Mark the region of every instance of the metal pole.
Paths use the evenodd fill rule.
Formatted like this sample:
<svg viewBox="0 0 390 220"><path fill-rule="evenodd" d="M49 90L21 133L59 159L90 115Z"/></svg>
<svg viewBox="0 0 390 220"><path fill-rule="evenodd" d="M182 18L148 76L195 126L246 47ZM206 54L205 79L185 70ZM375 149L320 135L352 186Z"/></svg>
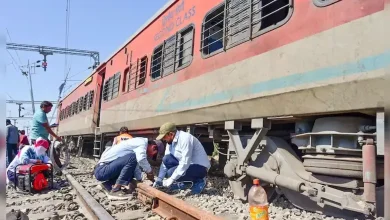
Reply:
<svg viewBox="0 0 390 220"><path fill-rule="evenodd" d="M32 104L32 109L34 115L35 113L35 107L34 103L33 90L32 81L29 62L28 60L28 74L29 80L30 92Z"/></svg>

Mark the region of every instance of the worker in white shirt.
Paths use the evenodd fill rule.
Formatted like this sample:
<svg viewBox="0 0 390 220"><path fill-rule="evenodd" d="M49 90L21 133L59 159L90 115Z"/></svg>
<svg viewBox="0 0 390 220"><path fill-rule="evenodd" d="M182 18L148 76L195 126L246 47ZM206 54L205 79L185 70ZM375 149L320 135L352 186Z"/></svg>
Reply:
<svg viewBox="0 0 390 220"><path fill-rule="evenodd" d="M206 185L206 178L208 170L210 167L210 163L207 155L202 145L199 140L189 133L182 131L178 131L175 124L171 123L165 123L160 127L159 136L155 139L167 141L167 145L157 180L153 185L155 187L163 186L168 187L172 190L187 188L186 183L192 183L191 190L193 194L197 194L201 193ZM165 176L169 179L164 180Z"/></svg>
<svg viewBox="0 0 390 220"><path fill-rule="evenodd" d="M145 138L138 137L122 141L118 144L108 148L104 151L94 170L94 175L98 181L104 181L103 187L110 191L108 195L110 197L126 197L126 194L131 194L134 187L131 183L134 177L140 181L141 175L140 166L147 175L147 178L154 182L154 176L150 165L146 157L152 158L156 158L158 151L156 144L154 142L150 142ZM122 186L129 186L130 190L126 192L122 191Z"/></svg>

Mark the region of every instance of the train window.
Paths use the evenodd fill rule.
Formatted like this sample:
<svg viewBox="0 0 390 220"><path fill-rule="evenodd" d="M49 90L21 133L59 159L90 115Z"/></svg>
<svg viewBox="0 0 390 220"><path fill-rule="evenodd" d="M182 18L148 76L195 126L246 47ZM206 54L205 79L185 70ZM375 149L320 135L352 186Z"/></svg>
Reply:
<svg viewBox="0 0 390 220"><path fill-rule="evenodd" d="M73 116L74 114L74 103L72 103L71 106L71 111L70 116Z"/></svg>
<svg viewBox="0 0 390 220"><path fill-rule="evenodd" d="M181 31L179 31L177 36L176 53L175 67L175 71L177 71L186 67L189 66L193 58L193 44L194 32L194 28L191 24L191 26L187 27Z"/></svg>
<svg viewBox="0 0 390 220"><path fill-rule="evenodd" d="M79 98L79 112L82 112L83 110L84 101L84 97L83 96Z"/></svg>
<svg viewBox="0 0 390 220"><path fill-rule="evenodd" d="M91 90L89 93L88 108L88 109L92 107L94 99L94 90Z"/></svg>
<svg viewBox="0 0 390 220"><path fill-rule="evenodd" d="M162 75L164 76L170 74L174 72L175 55L176 41L176 35L175 35L165 40L164 44L163 53L163 63L162 68L163 70Z"/></svg>
<svg viewBox="0 0 390 220"><path fill-rule="evenodd" d="M122 92L126 92L128 88L127 87L127 79L128 81L130 67L127 67L124 71L123 79L122 84Z"/></svg>
<svg viewBox="0 0 390 220"><path fill-rule="evenodd" d="M143 85L144 85L146 77L147 69L147 56L143 56L138 62L138 70L137 83L136 88L138 88Z"/></svg>
<svg viewBox="0 0 390 220"><path fill-rule="evenodd" d="M116 98L118 95L120 87L120 81L121 73L119 72L115 74L114 77L113 82L113 86L112 99Z"/></svg>
<svg viewBox="0 0 390 220"><path fill-rule="evenodd" d="M201 42L201 49L203 57L207 57L220 52L223 51L224 43L224 29L225 23L224 25L225 4L223 3L218 6L209 12L206 16L202 25Z"/></svg>
<svg viewBox="0 0 390 220"><path fill-rule="evenodd" d="M281 26L287 22L291 16L292 12L293 0L252 0L252 37L256 37L267 32L277 28Z"/></svg>
<svg viewBox="0 0 390 220"><path fill-rule="evenodd" d="M151 79L154 80L155 80L161 77L161 73L162 55L163 44L161 44L161 45L155 48L153 52L151 64Z"/></svg>
<svg viewBox="0 0 390 220"><path fill-rule="evenodd" d="M88 97L88 93L84 96L83 109L83 110L87 110Z"/></svg>
<svg viewBox="0 0 390 220"><path fill-rule="evenodd" d="M318 7L325 7L332 4L337 2L342 0L313 0L313 4Z"/></svg>
<svg viewBox="0 0 390 220"><path fill-rule="evenodd" d="M128 74L127 85L127 91L131 91L135 89L137 73L137 67L138 69L137 63L130 63L129 76ZM137 61L138 63L138 60Z"/></svg>
<svg viewBox="0 0 390 220"><path fill-rule="evenodd" d="M225 2L209 12L205 18L202 27L202 35L201 46L202 56L205 58L209 57L226 49L229 49L233 47L281 26L289 20L292 14L293 8L293 0L225 0ZM312 0L315 1L328 1L326 0Z"/></svg>
<svg viewBox="0 0 390 220"><path fill-rule="evenodd" d="M119 92L120 78L120 71L113 76L108 79L105 83L103 89L103 101L107 101L112 100L112 99L117 97Z"/></svg>
<svg viewBox="0 0 390 220"><path fill-rule="evenodd" d="M105 82L103 86L103 90L102 95L103 101L108 101L107 95L108 91L108 86L109 80L105 81Z"/></svg>

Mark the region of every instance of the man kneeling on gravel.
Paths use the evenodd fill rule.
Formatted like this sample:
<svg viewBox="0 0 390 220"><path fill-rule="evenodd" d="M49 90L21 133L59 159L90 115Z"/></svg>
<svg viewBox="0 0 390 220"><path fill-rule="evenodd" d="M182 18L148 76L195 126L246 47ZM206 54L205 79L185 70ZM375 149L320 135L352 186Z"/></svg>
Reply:
<svg viewBox="0 0 390 220"><path fill-rule="evenodd" d="M159 136L155 139L160 140L164 140L167 144L165 152L157 179L152 186L157 187L162 187L160 186L168 187L172 190L181 190L187 188L187 185L191 185L191 190L193 194L198 194L202 192L206 185L206 178L208 170L210 167L210 162L202 144L195 136L183 131L178 131L175 124L169 122L162 125L159 131ZM165 180L163 179L169 177Z"/></svg>
<svg viewBox="0 0 390 220"><path fill-rule="evenodd" d="M94 175L98 181L104 181L103 186L105 189L109 190L108 197L115 198L125 197L131 194L136 187L131 183L134 177L138 180L142 180L140 168L146 173L149 180L154 181L154 176L150 165L147 159L147 155L150 158L155 158L158 152L156 144L147 140L146 138L138 137L122 141L118 144L108 148L104 151L94 170ZM129 191L122 190L122 188L127 186L129 187Z"/></svg>
<svg viewBox="0 0 390 220"><path fill-rule="evenodd" d="M27 145L22 148L10 164L8 168L7 169L7 180L15 184L15 169L18 165L23 164L33 164L48 163L52 163L50 159L47 155L47 151L49 148L49 142L41 137L37 139L36 140L34 145Z"/></svg>

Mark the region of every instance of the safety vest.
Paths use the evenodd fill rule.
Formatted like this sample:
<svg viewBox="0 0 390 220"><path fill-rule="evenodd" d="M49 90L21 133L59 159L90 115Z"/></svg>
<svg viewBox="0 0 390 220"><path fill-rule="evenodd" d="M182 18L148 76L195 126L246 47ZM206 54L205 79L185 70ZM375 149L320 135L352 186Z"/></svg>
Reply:
<svg viewBox="0 0 390 220"><path fill-rule="evenodd" d="M122 141L127 140L133 138L130 134L122 134L120 135L115 137L116 141L116 144L118 144Z"/></svg>

